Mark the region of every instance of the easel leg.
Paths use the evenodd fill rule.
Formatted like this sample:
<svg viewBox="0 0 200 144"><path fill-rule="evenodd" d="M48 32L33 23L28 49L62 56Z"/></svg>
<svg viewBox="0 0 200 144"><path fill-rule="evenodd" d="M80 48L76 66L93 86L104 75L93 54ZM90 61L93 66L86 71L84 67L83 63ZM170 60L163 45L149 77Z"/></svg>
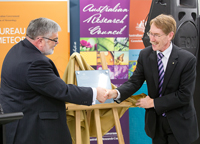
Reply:
<svg viewBox="0 0 200 144"><path fill-rule="evenodd" d="M112 107L113 113L115 124L116 132L117 130L118 140L119 144L124 144L124 140L121 128L121 123L120 125L119 117L118 113L117 108L113 108Z"/></svg>
<svg viewBox="0 0 200 144"><path fill-rule="evenodd" d="M75 113L76 117L75 115L76 119L76 144L81 144L82 143L81 138L81 130L80 117L80 110L79 110L75 111Z"/></svg>
<svg viewBox="0 0 200 144"><path fill-rule="evenodd" d="M102 135L101 127L100 118L99 109L94 109L94 113L96 125L97 137L97 143L99 144L103 144Z"/></svg>
<svg viewBox="0 0 200 144"><path fill-rule="evenodd" d="M87 110L87 117L88 125L90 128L90 124L91 114L92 110Z"/></svg>

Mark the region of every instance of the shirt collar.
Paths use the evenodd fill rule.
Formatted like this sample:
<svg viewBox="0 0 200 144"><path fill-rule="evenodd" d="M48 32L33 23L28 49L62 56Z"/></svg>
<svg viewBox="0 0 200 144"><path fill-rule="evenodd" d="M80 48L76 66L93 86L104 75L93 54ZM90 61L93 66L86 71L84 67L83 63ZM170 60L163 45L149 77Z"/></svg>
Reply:
<svg viewBox="0 0 200 144"><path fill-rule="evenodd" d="M165 56L163 57L166 57L168 60L170 55L171 54L172 48L172 42L171 42L169 47L164 51L161 53ZM157 50L157 52L156 50L157 54L161 52Z"/></svg>

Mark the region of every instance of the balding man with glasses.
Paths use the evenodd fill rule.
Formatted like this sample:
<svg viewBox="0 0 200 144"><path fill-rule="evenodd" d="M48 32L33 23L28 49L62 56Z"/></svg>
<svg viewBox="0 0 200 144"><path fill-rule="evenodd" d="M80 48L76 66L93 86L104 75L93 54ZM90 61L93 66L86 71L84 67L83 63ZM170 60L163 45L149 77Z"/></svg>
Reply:
<svg viewBox="0 0 200 144"><path fill-rule="evenodd" d="M39 19L32 20L27 28L26 39L13 46L7 54L3 63L1 77L1 89L0 102L5 113L19 112L23 112L24 116L22 119L12 122L6 125L6 144L72 144L70 133L66 121L66 115L65 102L68 102L83 105L91 105L97 99L101 102L105 102L106 98L103 94L107 91L102 88L79 87L69 84L67 85L59 76L59 74L52 60L45 56L48 55L53 54L55 46L58 44L58 33L61 29L59 25L52 20L45 18L37 18Z"/></svg>

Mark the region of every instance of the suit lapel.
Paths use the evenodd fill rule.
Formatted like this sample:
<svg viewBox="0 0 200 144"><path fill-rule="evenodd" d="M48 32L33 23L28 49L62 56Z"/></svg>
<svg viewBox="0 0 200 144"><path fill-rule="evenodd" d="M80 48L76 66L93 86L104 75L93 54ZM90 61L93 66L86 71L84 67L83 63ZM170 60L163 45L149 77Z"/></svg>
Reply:
<svg viewBox="0 0 200 144"><path fill-rule="evenodd" d="M173 46L171 54L169 58L165 73L163 86L162 93L164 93L166 87L168 82L169 82L170 79L175 67L176 67L176 65L178 61L178 51L176 50L179 50L174 47L176 46Z"/></svg>
<svg viewBox="0 0 200 144"><path fill-rule="evenodd" d="M149 58L150 60L151 70L153 74L153 78L155 83L156 89L158 89L158 73L157 58L156 51L152 51L152 53L151 53Z"/></svg>

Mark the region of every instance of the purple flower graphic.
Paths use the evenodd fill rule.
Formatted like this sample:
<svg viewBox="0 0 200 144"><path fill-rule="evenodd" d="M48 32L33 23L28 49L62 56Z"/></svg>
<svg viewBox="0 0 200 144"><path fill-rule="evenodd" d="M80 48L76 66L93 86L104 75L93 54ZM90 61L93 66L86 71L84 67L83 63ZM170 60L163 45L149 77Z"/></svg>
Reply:
<svg viewBox="0 0 200 144"><path fill-rule="evenodd" d="M128 65L115 65L114 70L115 68L115 79L128 79Z"/></svg>
<svg viewBox="0 0 200 144"><path fill-rule="evenodd" d="M86 46L88 48L92 48L93 46L88 42Z"/></svg>
<svg viewBox="0 0 200 144"><path fill-rule="evenodd" d="M85 40L80 40L80 48L85 51L89 51L92 50L93 46L91 43Z"/></svg>
<svg viewBox="0 0 200 144"><path fill-rule="evenodd" d="M95 51L96 49L95 50L96 47L95 46L96 42L94 38L86 38L84 39L80 39L80 51Z"/></svg>
<svg viewBox="0 0 200 144"><path fill-rule="evenodd" d="M82 47L86 47L88 44L89 43L85 40L81 40L80 43L80 44Z"/></svg>

